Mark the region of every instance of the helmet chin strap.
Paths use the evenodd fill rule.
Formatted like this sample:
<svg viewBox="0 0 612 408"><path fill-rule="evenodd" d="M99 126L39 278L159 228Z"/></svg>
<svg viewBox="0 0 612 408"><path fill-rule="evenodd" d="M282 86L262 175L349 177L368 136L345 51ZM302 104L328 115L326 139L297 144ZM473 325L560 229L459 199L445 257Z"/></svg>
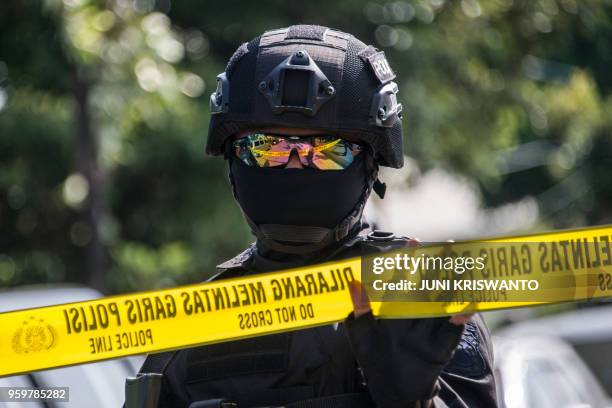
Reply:
<svg viewBox="0 0 612 408"><path fill-rule="evenodd" d="M278 252L299 255L307 255L330 247L346 238L354 229L357 225L361 226L363 213L366 202L373 189L382 199L387 186L378 179L378 167L369 153L366 162L366 167L369 173L368 182L357 205L346 218L333 228L310 226L270 224L257 224L246 214L244 210L240 207L244 217L258 241L270 249ZM229 176L235 200L240 203L237 197L233 176L230 170Z"/></svg>

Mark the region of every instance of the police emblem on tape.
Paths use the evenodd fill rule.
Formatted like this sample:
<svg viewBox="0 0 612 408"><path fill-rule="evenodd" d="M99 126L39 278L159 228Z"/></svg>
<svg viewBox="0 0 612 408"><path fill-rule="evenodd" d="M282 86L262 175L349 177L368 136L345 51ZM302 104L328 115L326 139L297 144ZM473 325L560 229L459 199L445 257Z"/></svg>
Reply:
<svg viewBox="0 0 612 408"><path fill-rule="evenodd" d="M22 354L32 353L50 349L56 345L57 333L53 327L42 319L31 316L28 320L24 321L21 326L14 333L12 339L12 348L15 353Z"/></svg>

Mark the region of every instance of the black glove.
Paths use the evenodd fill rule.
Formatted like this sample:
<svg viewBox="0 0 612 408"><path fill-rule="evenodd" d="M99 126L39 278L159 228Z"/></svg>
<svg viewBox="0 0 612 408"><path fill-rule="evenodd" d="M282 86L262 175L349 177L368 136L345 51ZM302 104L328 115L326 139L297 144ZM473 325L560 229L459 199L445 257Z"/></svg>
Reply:
<svg viewBox="0 0 612 408"><path fill-rule="evenodd" d="M432 399L439 392L438 378L443 368L449 361L461 338L464 325L456 325L449 322L448 317L420 319L375 319L371 311L357 318L352 313L345 321L350 343L355 357L363 371L369 392L379 408L386 408L424 406L424 402Z"/></svg>

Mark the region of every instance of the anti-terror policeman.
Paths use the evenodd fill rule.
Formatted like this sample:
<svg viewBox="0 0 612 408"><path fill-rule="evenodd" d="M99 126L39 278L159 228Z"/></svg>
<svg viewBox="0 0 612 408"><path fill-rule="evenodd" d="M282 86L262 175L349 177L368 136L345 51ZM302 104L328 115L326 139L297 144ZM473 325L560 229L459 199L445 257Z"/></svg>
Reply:
<svg viewBox="0 0 612 408"><path fill-rule="evenodd" d="M229 61L210 100L211 112L207 153L226 156L233 193L257 241L236 257L221 264L215 279L243 276L413 245L415 241L369 230L361 215L371 190L384 197L384 185L378 179L378 165L400 168L403 164L402 141L402 106L397 100L398 88L395 75L382 52L346 33L320 26L302 25L267 32L238 48ZM162 372L160 407L241 407L496 407L491 348L487 330L478 316L403 320L376 320L356 284L351 287L355 311L340 324L187 349L150 356L140 372Z"/></svg>

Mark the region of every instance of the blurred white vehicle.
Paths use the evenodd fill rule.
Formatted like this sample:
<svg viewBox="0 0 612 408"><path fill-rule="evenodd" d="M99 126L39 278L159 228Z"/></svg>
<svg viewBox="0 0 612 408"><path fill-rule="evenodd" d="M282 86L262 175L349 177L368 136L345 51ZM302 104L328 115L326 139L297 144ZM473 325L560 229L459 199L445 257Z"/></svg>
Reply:
<svg viewBox="0 0 612 408"><path fill-rule="evenodd" d="M520 336L494 337L495 367L500 408L611 408L612 403L592 373L570 345L558 338L550 336L530 336L525 334Z"/></svg>
<svg viewBox="0 0 612 408"><path fill-rule="evenodd" d="M548 316L528 319L511 325L501 331L502 337L517 337L527 335L543 335L559 337L571 344L576 351L593 372L608 394L612 396L612 305L603 305L579 309Z"/></svg>
<svg viewBox="0 0 612 408"><path fill-rule="evenodd" d="M80 407L94 408L121 407L124 400L124 383L126 377L135 375L143 361L145 357L130 357L49 370L22 375L0 378L0 387L69 387L69 402L0 402L0 408L52 408L56 407L75 408ZM42 286L15 289L0 291L0 312L57 304L95 299L103 296L98 292L89 288L78 286Z"/></svg>

